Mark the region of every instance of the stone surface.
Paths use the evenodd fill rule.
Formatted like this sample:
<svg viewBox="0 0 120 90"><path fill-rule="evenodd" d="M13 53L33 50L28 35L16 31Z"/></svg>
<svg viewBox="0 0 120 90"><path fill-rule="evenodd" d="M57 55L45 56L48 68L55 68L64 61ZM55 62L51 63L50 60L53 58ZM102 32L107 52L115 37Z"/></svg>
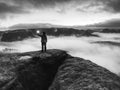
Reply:
<svg viewBox="0 0 120 90"><path fill-rule="evenodd" d="M53 50L46 50L48 51L43 53L40 51L36 51L23 53L5 54L1 54L0 57L0 90L120 90L120 77L106 69L88 60L85 60L81 58L73 57L69 55L65 51L52 49Z"/></svg>
<svg viewBox="0 0 120 90"><path fill-rule="evenodd" d="M70 59L66 59L63 65L60 66L53 82L53 83L49 89L50 90L120 90L120 77L119 77L106 69L97 65L94 63L88 60L85 60L81 58L68 58Z"/></svg>
<svg viewBox="0 0 120 90"><path fill-rule="evenodd" d="M2 85L1 83L1 87L0 90L48 90L49 86L51 85L55 75L57 72L58 68L63 62L68 55L65 51L59 50L48 50L48 51L43 53L39 51L30 52L18 54L3 55L4 59L11 57L11 58L16 57L17 60L15 61L19 63L16 63L16 67L13 68L13 72L11 73L14 73L14 77L12 74L11 77L11 78L6 80L6 82ZM11 61L9 60L8 60L9 62ZM29 57L31 56L32 58ZM8 71L10 72L12 71ZM10 57L7 57L8 56Z"/></svg>

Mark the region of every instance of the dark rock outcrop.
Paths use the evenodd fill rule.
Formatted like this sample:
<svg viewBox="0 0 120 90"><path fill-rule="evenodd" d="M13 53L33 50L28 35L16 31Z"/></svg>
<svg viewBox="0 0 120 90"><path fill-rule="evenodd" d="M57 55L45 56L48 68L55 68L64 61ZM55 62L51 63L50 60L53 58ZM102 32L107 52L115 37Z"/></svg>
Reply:
<svg viewBox="0 0 120 90"><path fill-rule="evenodd" d="M13 30L15 31L10 31L3 33L1 40L1 41L8 42L17 41L24 40L25 39L34 37L34 35L30 32L29 32L26 30Z"/></svg>
<svg viewBox="0 0 120 90"><path fill-rule="evenodd" d="M119 48L120 44L119 42L109 41L96 41L98 42L93 42L94 45L94 43L97 44L101 44L105 45L118 46Z"/></svg>
<svg viewBox="0 0 120 90"><path fill-rule="evenodd" d="M108 28L104 29L100 32L105 33L120 33L120 29L119 28L117 29L106 29Z"/></svg>
<svg viewBox="0 0 120 90"><path fill-rule="evenodd" d="M9 42L18 41L30 38L34 38L36 34L36 30L40 30L42 33L43 31L47 33L48 36L57 36L55 37L62 36L75 36L79 37L84 36L90 37L91 36L98 37L98 35L95 35L93 32L95 31L91 30L81 30L70 28L37 28L33 29L25 29L11 30L2 32L2 33L1 35L0 33L1 41L5 42Z"/></svg>
<svg viewBox="0 0 120 90"><path fill-rule="evenodd" d="M119 77L108 70L104 68L99 66L92 62L88 60L85 60L81 58L68 58L70 59L66 59L63 65L59 66L61 67L59 68L55 78L52 85L49 90L120 90L120 77Z"/></svg>
<svg viewBox="0 0 120 90"><path fill-rule="evenodd" d="M13 65L16 66L9 71L13 73L13 75L9 74L11 75L11 78L10 78L3 83L0 83L1 88L0 89L1 90L120 90L120 77L119 77L108 70L95 64L88 60L80 59L82 58L73 57L69 55L64 51L60 50L48 50L47 52L43 53L42 53L39 51L16 54L0 55L1 58L2 56L2 59L9 58L11 58L11 60L7 60L11 63L11 61ZM12 62L15 60L12 59L16 59L15 62L17 63ZM4 63L6 62L3 59Z"/></svg>
<svg viewBox="0 0 120 90"><path fill-rule="evenodd" d="M15 68L12 70L14 74L14 76L10 76L12 77L8 80L6 80L6 82L1 84L0 86L1 86L0 90L48 90L49 86L51 85L56 73L57 73L57 71L59 67L63 62L69 55L64 51L58 50L48 50L47 52L43 53L39 51L37 52L31 52L19 54L7 55L3 57L11 56L9 57L13 58L11 57L17 57L17 58L19 63L15 63L17 64Z"/></svg>

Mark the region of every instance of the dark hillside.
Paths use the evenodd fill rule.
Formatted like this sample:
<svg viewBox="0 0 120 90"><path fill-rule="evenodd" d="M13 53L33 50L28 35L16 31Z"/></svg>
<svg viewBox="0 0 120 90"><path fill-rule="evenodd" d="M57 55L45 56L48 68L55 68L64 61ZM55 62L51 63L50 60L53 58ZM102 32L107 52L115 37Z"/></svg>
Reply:
<svg viewBox="0 0 120 90"><path fill-rule="evenodd" d="M38 28L34 29L30 29L26 30L24 29L16 30L6 31L2 34L1 35L1 41L8 42L16 41L23 40L29 38L34 38L35 36L33 35L36 35L36 30L40 30L42 33L43 31L47 33L48 36L57 36L55 37L62 36L75 36L79 37L84 36L89 36L87 37L92 36L98 37L96 36L98 35L94 35L92 30L86 30L88 31L83 30L79 30L71 28Z"/></svg>

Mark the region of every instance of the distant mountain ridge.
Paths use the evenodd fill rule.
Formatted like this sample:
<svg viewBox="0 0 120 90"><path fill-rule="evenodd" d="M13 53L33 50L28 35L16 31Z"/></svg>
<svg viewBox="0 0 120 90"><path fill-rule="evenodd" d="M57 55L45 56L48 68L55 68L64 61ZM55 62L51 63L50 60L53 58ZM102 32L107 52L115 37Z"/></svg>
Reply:
<svg viewBox="0 0 120 90"><path fill-rule="evenodd" d="M110 22L99 23L82 26L80 25L66 26L62 25L58 25L47 23L31 23L27 24L23 23L22 24L18 24L8 27L8 30L25 29L29 29L40 28L70 28L81 29L85 30L92 29L92 30L99 29L120 29L120 25L119 21L117 22L110 20L108 21ZM112 24L114 24L115 23L114 27ZM4 29L7 30L7 28ZM3 29L2 30L3 32Z"/></svg>
<svg viewBox="0 0 120 90"><path fill-rule="evenodd" d="M78 36L76 37L85 36L89 36L87 37L92 36L96 36L98 35L94 35L92 30L80 30L72 28L36 28L32 29L23 29L11 30L3 32L2 31L0 38L1 36L1 41L8 42L16 41L23 40L29 38L34 38L36 34L36 31L39 30L42 32L43 32L43 31L47 33L48 36L57 36L55 37L62 36Z"/></svg>
<svg viewBox="0 0 120 90"><path fill-rule="evenodd" d="M111 20L108 20L104 22L98 23L94 25L91 26L102 27L117 28L120 28L120 19L115 19Z"/></svg>
<svg viewBox="0 0 120 90"><path fill-rule="evenodd" d="M9 42L23 40L27 38L34 38L34 35L36 35L36 30L40 30L42 33L43 31L47 33L47 35L52 36L78 36L76 37L85 36L93 36L98 37L98 35L94 34L94 32L107 33L120 33L120 29L118 28L119 29L115 28L117 29L101 28L91 27L87 26L87 27L78 26L74 26L68 27L70 26L53 25L48 23L38 23L34 24L19 24L9 27L10 28L6 31L0 31L0 40L2 41Z"/></svg>
<svg viewBox="0 0 120 90"><path fill-rule="evenodd" d="M31 24L33 23L27 24L23 24L25 23L21 24L17 24L9 27L9 29L13 30L20 29L28 29L41 28L46 28L59 27L64 27L66 26L59 25L55 25L47 23L37 23Z"/></svg>

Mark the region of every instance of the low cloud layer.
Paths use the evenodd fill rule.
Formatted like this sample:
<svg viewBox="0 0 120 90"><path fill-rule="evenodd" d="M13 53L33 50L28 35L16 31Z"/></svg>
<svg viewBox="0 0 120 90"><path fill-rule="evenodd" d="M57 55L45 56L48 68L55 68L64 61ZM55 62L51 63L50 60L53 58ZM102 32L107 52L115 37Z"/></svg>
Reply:
<svg viewBox="0 0 120 90"><path fill-rule="evenodd" d="M47 43L48 49L60 49L68 51L68 53L74 56L75 56L90 60L104 67L117 74L120 73L120 46L116 46L107 44L92 43L92 42L101 41L106 41L119 42L120 44L120 39L119 40L117 39L116 41L116 38L120 38L120 35L120 34L105 34L95 33L97 34L101 37L83 37L79 38L71 36L67 37L57 37L59 38L53 37L49 37L48 44ZM22 41L15 42L11 43L1 43L0 46L2 48L12 48L16 50L12 52L24 52L37 50L41 49L41 45L40 38L33 38L35 39L30 39Z"/></svg>

